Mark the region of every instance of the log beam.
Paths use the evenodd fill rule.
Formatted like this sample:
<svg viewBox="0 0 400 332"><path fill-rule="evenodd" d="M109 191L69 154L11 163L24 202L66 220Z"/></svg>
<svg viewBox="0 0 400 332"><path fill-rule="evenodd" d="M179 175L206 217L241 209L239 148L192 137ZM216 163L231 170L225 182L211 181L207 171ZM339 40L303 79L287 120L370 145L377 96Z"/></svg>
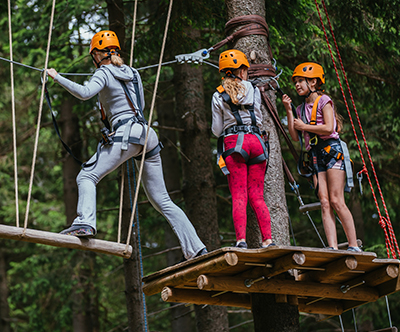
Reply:
<svg viewBox="0 0 400 332"><path fill-rule="evenodd" d="M309 277L312 280L323 283L333 279L338 276L348 272L356 269L358 265L357 259L353 256L347 256L332 262L325 266L325 271L314 271L304 274L300 277L301 279Z"/></svg>
<svg viewBox="0 0 400 332"><path fill-rule="evenodd" d="M209 304L210 305L229 306L246 308L251 310L251 300L249 294L244 294L226 293L216 296L220 292L209 292L197 290L190 290L167 287L164 287L161 293L161 297L164 302L187 303L191 303L199 305Z"/></svg>
<svg viewBox="0 0 400 332"><path fill-rule="evenodd" d="M239 260L237 255L232 252L228 252L223 255L212 260L208 261L202 261L195 265L187 267L183 270L175 271L161 278L148 282L143 285L143 292L148 296L158 293L166 286L174 287L180 285L182 285L189 281L194 280L200 275L206 273L211 273L215 271L219 272L229 267L237 265Z"/></svg>
<svg viewBox="0 0 400 332"><path fill-rule="evenodd" d="M286 272L290 269L292 269L297 266L302 266L306 261L306 256L301 252L296 252L285 256L276 260L271 269L265 269L264 275L266 278L270 278L280 274Z"/></svg>
<svg viewBox="0 0 400 332"><path fill-rule="evenodd" d="M23 230L25 228L5 225L0 225L0 238L21 241L47 245L64 248L75 249L98 252L98 253L114 255L125 258L129 258L132 253L132 248L130 244L126 250L126 244L89 238L85 238L44 231L29 229Z"/></svg>
<svg viewBox="0 0 400 332"><path fill-rule="evenodd" d="M260 280L252 284L247 280L242 278L228 277L216 277L200 275L197 280L198 288L202 290L227 291L261 293L280 294L304 296L320 298L341 299L364 301L371 302L376 301L379 297L378 291L374 288L363 286L355 287L346 292L340 290L341 285L333 284L322 284L310 282L298 282L291 280L272 279L268 280ZM248 288L246 284L251 284Z"/></svg>
<svg viewBox="0 0 400 332"><path fill-rule="evenodd" d="M343 313L343 307L340 301L321 301L307 305L308 301L303 299L299 301L298 308L300 312L311 313L315 313L333 316L339 315Z"/></svg>

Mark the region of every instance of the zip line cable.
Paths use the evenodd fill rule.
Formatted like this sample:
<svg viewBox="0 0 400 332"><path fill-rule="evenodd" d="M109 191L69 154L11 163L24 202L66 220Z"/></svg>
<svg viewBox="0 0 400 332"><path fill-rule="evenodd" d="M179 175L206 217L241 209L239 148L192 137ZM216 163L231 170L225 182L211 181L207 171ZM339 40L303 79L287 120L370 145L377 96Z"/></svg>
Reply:
<svg viewBox="0 0 400 332"><path fill-rule="evenodd" d="M14 180L15 194L16 216L16 227L19 227L19 208L18 185L18 178L17 159L17 155L16 122L15 99L14 82L14 72L13 63L10 63L11 87L11 96L12 116L13 138L14 167ZM8 10L9 32L9 39L10 55L10 59L13 60L12 34L11 17L11 4L10 0L8 0Z"/></svg>

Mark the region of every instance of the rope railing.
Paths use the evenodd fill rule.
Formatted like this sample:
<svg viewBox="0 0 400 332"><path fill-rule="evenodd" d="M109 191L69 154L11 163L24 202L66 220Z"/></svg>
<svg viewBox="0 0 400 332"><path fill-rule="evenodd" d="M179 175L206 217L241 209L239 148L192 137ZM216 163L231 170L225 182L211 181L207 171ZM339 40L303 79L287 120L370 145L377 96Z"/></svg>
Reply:
<svg viewBox="0 0 400 332"><path fill-rule="evenodd" d="M27 201L26 211L25 215L24 226L24 230L22 236L24 236L28 225L29 211L32 192L34 174L35 170L35 166L37 154L40 126L42 114L45 88L46 80L43 74L42 81L42 86L40 100L38 115L37 125L35 139L31 171ZM55 0L53 0L52 4L52 8L50 20L47 47L46 51L45 64L43 73L45 73L47 69L48 65L50 50L52 30L54 18L55 6Z"/></svg>
<svg viewBox="0 0 400 332"><path fill-rule="evenodd" d="M18 182L17 158L17 150L16 127L16 117L15 102L14 79L14 72L13 63L10 63L11 90L12 117L13 139L14 166L14 180L15 194L16 216L16 227L19 227L19 213ZM13 60L12 34L11 17L11 4L10 0L8 0L8 10L9 32L9 39L10 55L10 59Z"/></svg>

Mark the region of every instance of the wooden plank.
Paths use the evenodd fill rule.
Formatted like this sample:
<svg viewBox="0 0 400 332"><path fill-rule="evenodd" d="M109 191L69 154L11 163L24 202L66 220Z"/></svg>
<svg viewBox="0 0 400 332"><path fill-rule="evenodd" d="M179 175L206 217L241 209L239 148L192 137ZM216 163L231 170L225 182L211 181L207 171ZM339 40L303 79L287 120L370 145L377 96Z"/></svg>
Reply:
<svg viewBox="0 0 400 332"><path fill-rule="evenodd" d="M132 253L132 247L129 245L126 251L126 244L124 244L90 238L85 238L49 232L30 229L25 230L21 227L10 226L6 225L0 225L0 238L34 243L48 245L58 247L91 251L97 252L99 253L113 255L125 258L129 258Z"/></svg>
<svg viewBox="0 0 400 332"><path fill-rule="evenodd" d="M225 291L245 291L255 293L259 293L282 294L302 296L321 298L357 300L369 302L376 301L379 297L378 291L374 288L363 286L355 287L346 292L340 290L341 285L323 284L308 282L297 282L293 280L279 280L281 279L260 280L249 287L245 286L250 284L252 280L246 280L242 278L228 277L213 277L204 275L200 275L197 280L198 288L202 290Z"/></svg>
<svg viewBox="0 0 400 332"><path fill-rule="evenodd" d="M240 307L244 308L251 309L251 300L249 294L236 294L231 292L218 295L220 292L209 292L197 290L189 290L179 289L168 287L164 287L161 293L161 298L166 302L189 303L200 305L205 305L203 304L226 306Z"/></svg>
<svg viewBox="0 0 400 332"><path fill-rule="evenodd" d="M338 276L348 272L356 269L358 264L357 259L353 256L346 256L348 257L343 257L330 263L324 267L326 271L312 271L301 275L300 280L310 279L318 282L325 283L332 280Z"/></svg>
<svg viewBox="0 0 400 332"><path fill-rule="evenodd" d="M166 286L174 287L180 285L184 284L189 281L194 280L200 275L204 273L209 273L215 271L220 271L236 265L238 262L238 258L236 254L231 252L228 252L223 255L208 261L199 261L197 264L189 266L186 269L174 272L172 269L169 274L154 280L144 283L143 288L144 293L149 296L155 294L159 292Z"/></svg>

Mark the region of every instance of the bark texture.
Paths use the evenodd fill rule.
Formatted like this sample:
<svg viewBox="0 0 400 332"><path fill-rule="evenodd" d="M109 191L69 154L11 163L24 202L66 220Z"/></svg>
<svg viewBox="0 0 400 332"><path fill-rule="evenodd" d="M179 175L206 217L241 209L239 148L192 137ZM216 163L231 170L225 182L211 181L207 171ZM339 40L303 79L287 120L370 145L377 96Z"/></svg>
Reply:
<svg viewBox="0 0 400 332"><path fill-rule="evenodd" d="M181 191L180 178L181 180L180 161L177 148L177 131L173 130L163 129L162 127L175 127L176 123L174 109L174 100L168 90L169 82L160 85L160 91L165 91L161 99L157 104L157 109L158 121L161 128L159 130L159 139L163 142L164 148L161 152L163 164L163 171L166 185L168 192ZM169 310L172 332L191 332L195 329L191 317L188 313L191 311L190 307L182 306L177 306L171 303L170 305L175 308ZM164 222L165 244L167 248L179 246L179 242L176 236L167 222ZM179 262L182 257L182 253L179 249L167 252L167 265L170 266ZM182 197L182 193L171 196L175 202Z"/></svg>
<svg viewBox="0 0 400 332"><path fill-rule="evenodd" d="M282 164L282 159L280 143L278 133L273 121L264 105L262 106L263 118L263 129L269 132L270 146L270 154L269 165L265 180L264 196L271 215L272 240L279 245L290 245L288 216L285 193L284 187L285 187ZM274 295L264 294L252 294L252 308L255 330L256 332L267 331L280 331L295 332L299 331L299 314L297 306L293 306L286 303L275 303L275 299ZM263 63L270 64L271 60L268 50L268 42L267 37L260 35L252 35L241 38L232 45L229 46L243 51L250 61L250 52L255 52L255 59L250 62L256 64ZM228 12L228 19L245 15L258 15L265 18L266 14L265 2L260 0L247 1L243 0L225 0ZM251 247L257 247L260 241L258 228L254 214L249 212L248 225L248 242ZM276 101L275 93L269 92L269 97L274 105Z"/></svg>
<svg viewBox="0 0 400 332"><path fill-rule="evenodd" d="M210 142L210 130L206 115L209 110L209 106L205 106L204 97L202 69L198 66L185 65L175 66L174 77L177 122L179 127L185 129L180 134L180 142L182 151L186 157L182 157L183 185L183 191L185 203L185 211L196 229L198 234L207 247L208 251L220 248L220 241L218 227L215 182L212 169L212 156ZM195 306L197 330L202 332L221 331L228 331L228 317L226 308L211 306ZM181 0L174 3L174 11L172 19L176 27L182 34L182 38L175 37L173 48L176 54L185 53L181 41L190 37L193 41L200 40L200 31L192 28L182 15L185 11L185 6L192 6L190 2Z"/></svg>
<svg viewBox="0 0 400 332"><path fill-rule="evenodd" d="M7 299L8 297L7 269L6 254L5 249L0 249L0 331L5 332L10 332L11 330L10 324L9 307Z"/></svg>

